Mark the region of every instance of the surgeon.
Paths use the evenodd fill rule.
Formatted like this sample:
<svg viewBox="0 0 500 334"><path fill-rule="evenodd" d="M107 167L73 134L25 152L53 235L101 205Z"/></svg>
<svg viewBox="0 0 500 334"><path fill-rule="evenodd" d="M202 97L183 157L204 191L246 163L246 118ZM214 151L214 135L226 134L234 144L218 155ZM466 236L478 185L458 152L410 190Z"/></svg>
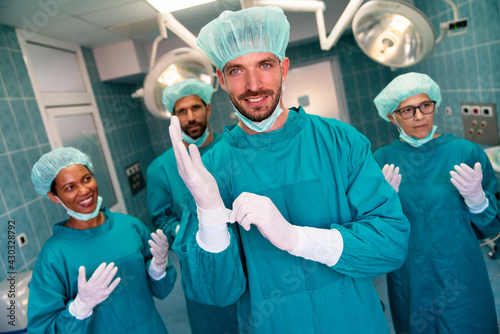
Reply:
<svg viewBox="0 0 500 334"><path fill-rule="evenodd" d="M188 79L166 87L163 91L163 104L166 109L178 118L181 126L182 141L186 147L190 144L196 145L202 156L223 138L221 134L215 134L210 131L209 120L211 113L211 99L213 92L212 86L197 79ZM179 175L173 149L171 148L153 161L147 171L147 184L148 206L152 222L155 228L163 230L169 240L170 245L175 239L185 205L186 195L188 191L183 181ZM201 304L186 298L187 313L192 334L204 334L209 333L214 334L237 333L237 325L236 306L233 304L222 308L217 306Z"/></svg>
<svg viewBox="0 0 500 334"><path fill-rule="evenodd" d="M54 225L53 235L44 245L37 259L31 279L28 305L28 333L168 333L154 303L153 296L162 299L166 297L173 287L176 276L175 269L168 260L168 241L161 229L151 234L141 221L131 216L112 212L107 208L101 208L102 199L99 195L98 185L92 174L92 165L87 155L72 147L62 147L45 154L33 166L31 176L36 191L58 205L62 205L69 215L68 219Z"/></svg>
<svg viewBox="0 0 500 334"><path fill-rule="evenodd" d="M408 73L396 77L373 99L380 117L396 126L400 134L399 139L375 152L374 156L389 182L399 194L404 212L411 224L411 230L408 256L403 266L387 275L388 292L394 327L397 333L499 333L494 300L483 255L475 233L476 228L487 236L494 231L499 232L497 182L491 165L486 154L477 144L446 134L441 135L436 132L437 127L434 123L434 114L441 101L440 88L428 75L417 73Z"/></svg>
<svg viewBox="0 0 500 334"><path fill-rule="evenodd" d="M254 7L235 12L226 11L200 30L197 43L216 65L218 78L222 88L227 91L239 123L225 127L222 141L203 156L203 163L196 145L189 145L189 155L183 142L178 117L172 117L170 133L180 175L190 191L187 208L173 246L181 260L183 287L188 297L200 302L223 306L237 302L239 333L389 333L388 325L371 278L396 269L402 264L406 256L409 224L402 211L397 195L387 182L373 158L368 140L351 126L336 120L306 114L301 107L285 108L282 99L282 85L287 76L290 62L285 56L290 26L282 10L276 7Z"/></svg>

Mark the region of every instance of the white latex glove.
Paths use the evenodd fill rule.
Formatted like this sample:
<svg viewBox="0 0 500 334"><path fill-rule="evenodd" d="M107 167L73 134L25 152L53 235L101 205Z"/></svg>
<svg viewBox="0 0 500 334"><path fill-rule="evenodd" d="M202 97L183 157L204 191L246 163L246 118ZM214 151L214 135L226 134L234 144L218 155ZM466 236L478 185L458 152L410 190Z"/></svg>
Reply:
<svg viewBox="0 0 500 334"><path fill-rule="evenodd" d="M86 281L86 272L85 267L81 266L79 269L78 286L78 292L76 298L70 305L69 309L70 313L78 319L84 319L91 315L93 308L103 301L108 298L109 294L113 291L120 281L120 278L117 278L111 283L118 269L113 263L105 264L107 263L102 263L94 272L90 279Z"/></svg>
<svg viewBox="0 0 500 334"><path fill-rule="evenodd" d="M240 194L233 204L233 210L230 216L230 221L237 221L246 231L250 230L251 224L255 225L263 236L279 249L291 252L297 245L299 237L295 226L286 221L274 204L268 197L261 196L251 193L244 193Z"/></svg>
<svg viewBox="0 0 500 334"><path fill-rule="evenodd" d="M399 174L399 167L395 167L392 163L391 165L387 164L383 166L382 172L386 180L395 190L397 192L399 191L399 187L401 180L401 174Z"/></svg>
<svg viewBox="0 0 500 334"><path fill-rule="evenodd" d="M181 130L179 121L176 116L172 116L169 128L169 132L177 163L179 174L195 199L198 209L199 220L201 224L208 225L227 223L230 211L226 209L220 195L216 181L203 165L198 148L192 144L189 147L189 155L182 141Z"/></svg>
<svg viewBox="0 0 500 334"><path fill-rule="evenodd" d="M168 253L169 245L168 240L164 233L161 229L157 229L156 232L151 233L152 240L148 240L149 245L151 246L150 250L153 257L150 264L149 273L151 277L157 280L161 279L166 273L166 269L168 262Z"/></svg>
<svg viewBox="0 0 500 334"><path fill-rule="evenodd" d="M172 116L169 128L169 132L176 159L179 174L196 201L199 224L199 231L197 232L196 239L199 246L207 252L217 253L222 251L227 248L230 242L230 237L226 223L229 222L229 216L231 211L225 208L224 204L220 195L216 181L212 175L207 171L202 162L198 148L194 145L189 146L189 155L182 141L181 130L179 121L176 116Z"/></svg>
<svg viewBox="0 0 500 334"><path fill-rule="evenodd" d="M460 166L456 165L454 167L456 171L450 171L451 179L452 184L454 185L465 200L465 202L469 207L473 207L478 205L484 202L486 198L481 184L482 180L482 172L481 165L478 161L474 166L474 169L463 163L460 164Z"/></svg>

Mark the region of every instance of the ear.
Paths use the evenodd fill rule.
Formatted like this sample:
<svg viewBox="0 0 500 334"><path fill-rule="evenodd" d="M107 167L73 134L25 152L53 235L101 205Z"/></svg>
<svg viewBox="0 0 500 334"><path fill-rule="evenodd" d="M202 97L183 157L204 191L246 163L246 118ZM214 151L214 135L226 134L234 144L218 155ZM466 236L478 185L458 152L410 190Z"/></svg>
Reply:
<svg viewBox="0 0 500 334"><path fill-rule="evenodd" d="M396 126L398 126L398 124L397 124L393 115L394 114L387 114L387 118Z"/></svg>
<svg viewBox="0 0 500 334"><path fill-rule="evenodd" d="M283 83L286 79L288 72L290 63L289 58L285 57L281 62L282 77L282 81Z"/></svg>
<svg viewBox="0 0 500 334"><path fill-rule="evenodd" d="M207 114L207 119L210 117L211 113L211 104L207 104L206 106Z"/></svg>
<svg viewBox="0 0 500 334"><path fill-rule="evenodd" d="M53 193L49 191L48 193L47 191L47 195L51 201L57 204L61 203L61 202Z"/></svg>
<svg viewBox="0 0 500 334"><path fill-rule="evenodd" d="M221 86L223 90L227 92L227 89L224 81L224 77L222 72L218 67L216 71L216 72L220 85Z"/></svg>

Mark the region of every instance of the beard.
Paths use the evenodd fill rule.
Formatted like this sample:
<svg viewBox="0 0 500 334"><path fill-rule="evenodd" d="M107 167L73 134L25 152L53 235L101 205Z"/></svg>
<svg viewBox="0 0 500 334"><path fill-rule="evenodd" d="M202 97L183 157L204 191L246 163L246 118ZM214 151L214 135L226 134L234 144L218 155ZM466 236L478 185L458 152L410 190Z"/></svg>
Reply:
<svg viewBox="0 0 500 334"><path fill-rule="evenodd" d="M190 137L195 140L199 138L205 133L208 123L207 121L204 121L200 122L195 120L190 122L185 126L181 128L184 133ZM196 129L190 129L191 125L192 127L194 125L199 125L200 127Z"/></svg>
<svg viewBox="0 0 500 334"><path fill-rule="evenodd" d="M233 94L227 93L233 105L238 111L242 115L248 119L254 122L260 122L266 119L271 116L280 102L282 89L282 83L275 94L272 90L260 90L255 92L248 90L244 93L240 95L236 98ZM237 101L239 101L250 98L254 96L261 96L264 95L271 96L272 100L270 107L266 108L267 107L251 108L245 109L243 105Z"/></svg>

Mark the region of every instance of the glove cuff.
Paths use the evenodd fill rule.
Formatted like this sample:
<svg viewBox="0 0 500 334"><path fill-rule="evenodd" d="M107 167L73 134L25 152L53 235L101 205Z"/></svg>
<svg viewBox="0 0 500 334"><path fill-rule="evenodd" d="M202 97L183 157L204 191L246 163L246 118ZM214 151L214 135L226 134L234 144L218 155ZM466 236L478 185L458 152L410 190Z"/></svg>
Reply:
<svg viewBox="0 0 500 334"><path fill-rule="evenodd" d="M485 193L484 191L480 191L482 192L477 196L473 198L464 198L465 202L469 207L473 207L478 205L484 203L484 202L486 198Z"/></svg>
<svg viewBox="0 0 500 334"><path fill-rule="evenodd" d="M489 206L489 202L488 198L484 195L484 191L482 201L470 201L466 199L465 198L465 202L469 208L469 212L473 214L477 214L481 213Z"/></svg>
<svg viewBox="0 0 500 334"><path fill-rule="evenodd" d="M204 250L208 252L214 253L218 253L223 251L229 246L230 242L230 235L228 229L227 224L205 225L199 223L199 230L196 235L196 240L199 246Z"/></svg>
<svg viewBox="0 0 500 334"><path fill-rule="evenodd" d="M92 315L93 311L93 308L91 307L86 306L80 299L78 293L76 297L74 300L69 306L69 311L71 315L80 320L82 320Z"/></svg>
<svg viewBox="0 0 500 334"><path fill-rule="evenodd" d="M148 269L148 274L149 272L150 277L157 281L162 279L162 278L166 276L166 265L167 267L166 263L165 266L157 266L152 260ZM168 264L168 259L167 262Z"/></svg>
<svg viewBox="0 0 500 334"><path fill-rule="evenodd" d="M306 259L322 263L330 267L335 265L338 261L343 251L343 247L344 245L341 233L336 229L324 229L298 226L294 226L296 229L299 236L297 246L289 253L293 255L302 257Z"/></svg>
<svg viewBox="0 0 500 334"><path fill-rule="evenodd" d="M204 210L197 206L197 211L199 223L203 225L214 225L225 224L230 221L230 215L232 211L228 209L222 206L215 210Z"/></svg>

